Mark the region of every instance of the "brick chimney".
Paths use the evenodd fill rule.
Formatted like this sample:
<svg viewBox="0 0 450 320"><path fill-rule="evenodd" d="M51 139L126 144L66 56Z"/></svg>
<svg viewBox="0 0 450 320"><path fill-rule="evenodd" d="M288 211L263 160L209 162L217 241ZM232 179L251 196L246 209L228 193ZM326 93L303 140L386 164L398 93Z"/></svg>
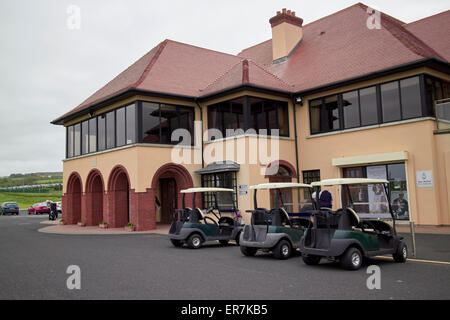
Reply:
<svg viewBox="0 0 450 320"><path fill-rule="evenodd" d="M272 30L272 41L273 61L276 62L282 60L287 57L301 40L303 36L302 27L303 19L296 17L295 12L294 12L285 8L280 12L279 10L276 15L269 20Z"/></svg>

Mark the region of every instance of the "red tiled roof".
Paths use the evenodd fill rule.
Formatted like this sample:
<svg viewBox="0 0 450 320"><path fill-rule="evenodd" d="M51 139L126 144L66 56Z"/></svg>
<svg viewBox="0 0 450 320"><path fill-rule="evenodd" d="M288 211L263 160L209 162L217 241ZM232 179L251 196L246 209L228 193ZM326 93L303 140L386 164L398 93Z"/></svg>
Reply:
<svg viewBox="0 0 450 320"><path fill-rule="evenodd" d="M268 40L244 50L236 56L202 48L170 40L165 40L71 111L58 118L54 123L58 122L62 119L131 88L191 97L201 97L241 85L247 84L289 92L296 92L321 86L430 57L434 57L448 62L450 57L450 48L447 41L450 28L449 11L412 23L406 24L385 14L381 13L381 29L369 29L366 24L369 15L365 5L359 3L303 26L303 38L285 62L273 64L272 57L272 41Z"/></svg>
<svg viewBox="0 0 450 320"><path fill-rule="evenodd" d="M435 50L448 61L450 61L450 9L441 13L404 25L402 26Z"/></svg>
<svg viewBox="0 0 450 320"><path fill-rule="evenodd" d="M213 82L205 88L200 90L202 96L204 96L242 85L249 84L260 87L284 91L291 91L291 86L256 63L247 59L245 59L239 62Z"/></svg>
<svg viewBox="0 0 450 320"><path fill-rule="evenodd" d="M244 50L238 55L244 58L250 58L266 67L271 72L293 86L296 92L367 74L392 67L419 60L425 57L436 57L443 60L445 59L409 31L402 27L404 23L385 14L381 13L381 29L370 29L365 25L369 16L365 5L359 3L357 4L308 24L303 27L303 39L285 62L272 64L272 45L270 40Z"/></svg>

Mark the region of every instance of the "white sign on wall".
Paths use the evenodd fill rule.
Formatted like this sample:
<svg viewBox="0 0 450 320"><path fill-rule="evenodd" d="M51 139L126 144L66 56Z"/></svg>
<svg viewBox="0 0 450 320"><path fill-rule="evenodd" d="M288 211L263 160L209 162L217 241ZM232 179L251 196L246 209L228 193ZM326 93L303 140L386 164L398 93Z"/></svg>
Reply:
<svg viewBox="0 0 450 320"><path fill-rule="evenodd" d="M433 187L433 179L432 170L426 170L424 171L416 171L416 181L417 187L422 188L429 188Z"/></svg>
<svg viewBox="0 0 450 320"><path fill-rule="evenodd" d="M248 193L248 185L239 185L239 195L247 195Z"/></svg>

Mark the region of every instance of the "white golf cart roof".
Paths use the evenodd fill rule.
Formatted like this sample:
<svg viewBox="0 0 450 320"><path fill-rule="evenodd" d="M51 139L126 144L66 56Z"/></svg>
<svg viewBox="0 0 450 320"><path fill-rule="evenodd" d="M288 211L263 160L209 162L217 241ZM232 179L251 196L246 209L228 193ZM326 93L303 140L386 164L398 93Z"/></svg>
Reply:
<svg viewBox="0 0 450 320"><path fill-rule="evenodd" d="M255 185L248 187L251 189L259 190L264 189L273 189L292 188L311 188L312 186L308 184L298 183L265 183L261 184Z"/></svg>
<svg viewBox="0 0 450 320"><path fill-rule="evenodd" d="M311 184L312 187L319 186L326 186L343 185L364 184L383 184L390 183L386 180L382 179L359 178L339 178L337 179L327 179L319 181L313 182Z"/></svg>
<svg viewBox="0 0 450 320"><path fill-rule="evenodd" d="M234 192L234 190L232 189L224 188L206 187L200 187L198 188L192 188L181 190L180 193L193 193L210 192Z"/></svg>

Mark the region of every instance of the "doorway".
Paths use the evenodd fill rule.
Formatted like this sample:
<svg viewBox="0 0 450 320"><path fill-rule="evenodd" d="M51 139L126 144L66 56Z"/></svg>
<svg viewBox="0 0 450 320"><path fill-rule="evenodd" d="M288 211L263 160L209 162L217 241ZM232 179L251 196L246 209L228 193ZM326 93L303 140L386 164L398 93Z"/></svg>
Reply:
<svg viewBox="0 0 450 320"><path fill-rule="evenodd" d="M177 186L175 178L161 178L159 181L160 186L161 208L161 219L160 224L168 224L172 223L173 219L173 214L177 206Z"/></svg>

